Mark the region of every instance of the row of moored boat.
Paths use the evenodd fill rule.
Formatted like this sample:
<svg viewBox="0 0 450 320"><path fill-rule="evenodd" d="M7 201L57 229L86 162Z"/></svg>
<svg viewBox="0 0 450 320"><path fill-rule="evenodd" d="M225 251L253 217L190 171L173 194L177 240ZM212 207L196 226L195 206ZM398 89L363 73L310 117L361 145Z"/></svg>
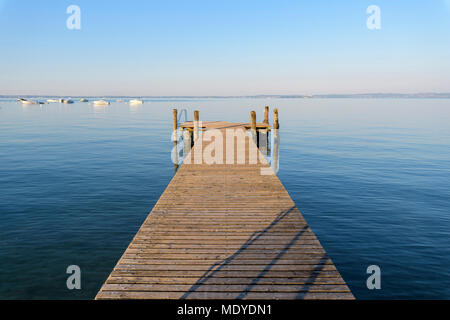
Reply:
<svg viewBox="0 0 450 320"><path fill-rule="evenodd" d="M75 102L74 101L70 99L65 99L61 98L55 99L49 99L45 102L30 100L22 98L19 98L18 101L25 105L38 104L59 103L71 104ZM110 102L103 99L99 100L97 100L93 101L93 104L99 106L105 106L110 104ZM130 106L131 105L142 105L144 101L136 99L133 99L129 101ZM88 100L84 98L82 98L78 101L83 102L88 102ZM123 100L119 99L115 102L124 102Z"/></svg>

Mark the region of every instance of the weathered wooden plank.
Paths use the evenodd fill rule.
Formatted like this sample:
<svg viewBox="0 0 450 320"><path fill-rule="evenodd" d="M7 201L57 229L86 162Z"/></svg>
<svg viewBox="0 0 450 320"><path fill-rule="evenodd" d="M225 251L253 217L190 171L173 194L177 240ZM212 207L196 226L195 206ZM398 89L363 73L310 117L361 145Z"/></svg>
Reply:
<svg viewBox="0 0 450 320"><path fill-rule="evenodd" d="M101 299L222 299L226 300L237 299L279 300L291 299L332 300L350 300L354 299L353 295L349 292L302 292L298 293L294 292L252 292L238 293L225 291L219 292L190 292L186 294L182 292L175 292L171 291L163 292L154 292L142 291L138 292L122 291L102 291Z"/></svg>
<svg viewBox="0 0 450 320"><path fill-rule="evenodd" d="M187 265L191 266L196 265L205 265L210 266L220 262L224 259L159 259L152 257L147 258L137 257L132 258L123 258L119 261L124 264L147 265L166 265L170 264L179 265ZM273 265L312 265L317 266L321 265L332 264L331 260L327 260L323 262L319 255L319 257L315 259L314 258L308 259L309 258L291 260L285 259L279 259L274 261ZM249 265L266 266L268 261L262 255L260 259L240 259L238 260L234 259L226 262L227 266L236 265L242 265L251 266Z"/></svg>
<svg viewBox="0 0 450 320"><path fill-rule="evenodd" d="M199 264L193 265L179 265L175 264L159 265L131 264L119 263L113 270L145 270L149 271L166 270L172 270L181 271L179 270L213 271L217 268L220 268L215 272L230 271L253 271L256 277L261 272L266 270L268 264L252 265L203 265ZM291 271L303 270L312 271L317 269L324 270L337 270L334 265L331 264L318 266L314 264L299 264L295 265L274 265L270 267L270 270Z"/></svg>
<svg viewBox="0 0 450 320"><path fill-rule="evenodd" d="M286 284L282 285L276 284L264 285L258 284L210 284L195 284L195 292L247 292L250 288L252 292L318 292L349 292L347 285L329 284L318 284L298 285ZM116 291L120 290L127 291L153 291L164 292L171 291L188 292L193 289L191 284L146 284L136 283L126 284L106 283L103 288L104 291Z"/></svg>
<svg viewBox="0 0 450 320"><path fill-rule="evenodd" d="M139 254L156 256L161 255L186 257L190 255L195 256L199 255L218 256L224 256L228 257L230 253L234 253L237 249L215 248L214 253L210 249L198 248L163 248L165 249L144 248L138 249L129 247L123 256ZM268 256L273 255L277 255L282 253L286 256L293 256L309 254L317 254L324 255L325 251L320 247L306 248L301 247L299 248L291 249L287 252L282 249L267 249L263 248L250 250L247 250L245 257L259 256L263 254Z"/></svg>
<svg viewBox="0 0 450 320"><path fill-rule="evenodd" d="M188 284L192 285L197 283L199 280L198 276L192 277L159 277L151 276L147 277L139 276L141 277L125 276L114 276L109 279L108 283L113 284ZM340 276L328 277L321 276L313 279L309 277L296 277L290 278L270 277L261 277L257 278L257 283L267 285L282 285L287 284L291 285L320 284L332 284L345 285L345 283ZM251 284L255 282L255 277L239 277L221 278L215 277L208 280L208 283L213 285L218 284Z"/></svg>
<svg viewBox="0 0 450 320"><path fill-rule="evenodd" d="M224 242L207 243L178 240L171 240L155 242L151 242L144 240L134 240L130 245L131 248L210 248L208 249L217 248L223 248L239 250L244 244L238 241L233 242L229 242L223 243ZM253 244L250 246L246 246L245 250L248 251L249 250L265 248L274 249L285 249L287 244L268 242L270 243L258 242L257 244ZM290 249L298 248L302 248L306 245L320 245L320 242L317 240L300 240L290 246Z"/></svg>
<svg viewBox="0 0 450 320"><path fill-rule="evenodd" d="M124 259L151 259L162 260L166 259L187 260L222 260L230 257L230 251L219 253L212 253L207 251L202 253L179 252L177 253L166 252L162 253L147 252L143 251L137 252L128 251L121 257ZM269 251L257 251L257 253L246 253L241 256L238 261L249 260L262 260L266 261L271 258L275 259L282 254L282 259L287 260L304 261L307 257L319 259L323 260L324 252L322 251L301 251L293 253L289 251L288 253L280 252L273 253Z"/></svg>
<svg viewBox="0 0 450 320"><path fill-rule="evenodd" d="M205 275L204 271L200 270L154 270L150 271L142 270L134 271L136 270L122 270L116 269L109 279L116 277L126 276L133 277L195 277L197 280ZM256 275L259 280L265 277L276 278L280 278L301 279L306 278L313 279L325 277L341 278L337 270L296 270L292 271L280 270L267 270L269 271ZM255 270L251 271L241 270L237 271L233 270L220 270L220 272L212 273L208 275L208 279L222 278L224 279L241 278L243 277L251 279L255 279Z"/></svg>

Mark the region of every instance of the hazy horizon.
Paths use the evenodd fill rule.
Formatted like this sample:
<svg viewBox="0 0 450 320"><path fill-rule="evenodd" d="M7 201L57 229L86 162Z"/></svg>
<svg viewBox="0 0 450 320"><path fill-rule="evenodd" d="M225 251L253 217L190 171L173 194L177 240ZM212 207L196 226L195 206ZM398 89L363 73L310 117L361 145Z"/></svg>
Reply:
<svg viewBox="0 0 450 320"><path fill-rule="evenodd" d="M223 98L249 98L253 97L257 98L264 97L306 97L314 97L339 96L352 96L356 97L363 96L415 96L428 95L434 97L445 96L450 98L450 92L415 92L409 93L387 92L368 92L364 93L321 93L310 95L298 93L288 94L267 94L241 95L72 95L50 94L38 94L40 95L32 94L0 94L0 97L81 97L107 97L130 97L153 98L204 98L214 97Z"/></svg>

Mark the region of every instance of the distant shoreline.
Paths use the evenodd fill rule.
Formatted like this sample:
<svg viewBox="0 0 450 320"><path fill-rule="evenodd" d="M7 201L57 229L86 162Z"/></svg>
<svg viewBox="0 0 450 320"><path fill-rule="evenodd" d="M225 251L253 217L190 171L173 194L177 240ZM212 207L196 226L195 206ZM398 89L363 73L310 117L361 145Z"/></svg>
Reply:
<svg viewBox="0 0 450 320"><path fill-rule="evenodd" d="M86 96L54 95L0 95L0 98L38 97L45 98L62 98L66 97L75 98L132 98L137 97L145 99L240 99L244 98L249 99L259 99L263 98L276 99L318 99L316 98L325 99L340 99L344 98L349 99L355 98L360 99L383 99L390 98L399 99L403 98L414 99L446 99L450 98L450 93L413 93L409 94L393 93L370 93L366 94L329 94L307 95L298 94L290 95L252 95L230 96L127 96L103 96L99 95L93 96Z"/></svg>

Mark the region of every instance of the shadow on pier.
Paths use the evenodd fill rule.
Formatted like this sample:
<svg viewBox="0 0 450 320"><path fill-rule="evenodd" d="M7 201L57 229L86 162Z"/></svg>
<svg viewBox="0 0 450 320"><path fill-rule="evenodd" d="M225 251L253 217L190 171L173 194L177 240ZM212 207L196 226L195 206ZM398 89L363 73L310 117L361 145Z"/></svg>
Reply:
<svg viewBox="0 0 450 320"><path fill-rule="evenodd" d="M254 258L255 252L260 253L259 261L260 265L254 265L251 271L245 271L245 277L239 279L242 290L233 293L229 298L236 299L252 298L252 292L262 292L254 289L261 285L270 285L278 283L291 283L299 289L297 291L293 290L287 293L291 299L302 299L309 291L311 287L315 284L318 277L330 261L326 253L322 252L314 257L317 257L309 262L314 265L312 269L294 272L288 267L284 273L279 268L275 270L274 266L285 266L282 259L296 259L292 254L298 253L298 244L307 233L310 228L306 225L290 237L276 242L280 248L275 249L270 247L268 244L279 231L287 227L292 228L287 218L296 217L299 213L297 207L291 207L290 209L283 211L265 228L252 234L242 245L238 250L225 259L213 264L181 298L182 299L195 298L194 292L202 291L203 286L208 285L212 286L218 283L214 279L223 278L230 278L230 271L227 266L236 265L245 265L246 261ZM292 278L288 276L289 272L293 276L300 277L304 280L302 284L295 283ZM299 265L305 261L298 261ZM286 279L280 279L280 275ZM273 280L275 278L280 280Z"/></svg>

